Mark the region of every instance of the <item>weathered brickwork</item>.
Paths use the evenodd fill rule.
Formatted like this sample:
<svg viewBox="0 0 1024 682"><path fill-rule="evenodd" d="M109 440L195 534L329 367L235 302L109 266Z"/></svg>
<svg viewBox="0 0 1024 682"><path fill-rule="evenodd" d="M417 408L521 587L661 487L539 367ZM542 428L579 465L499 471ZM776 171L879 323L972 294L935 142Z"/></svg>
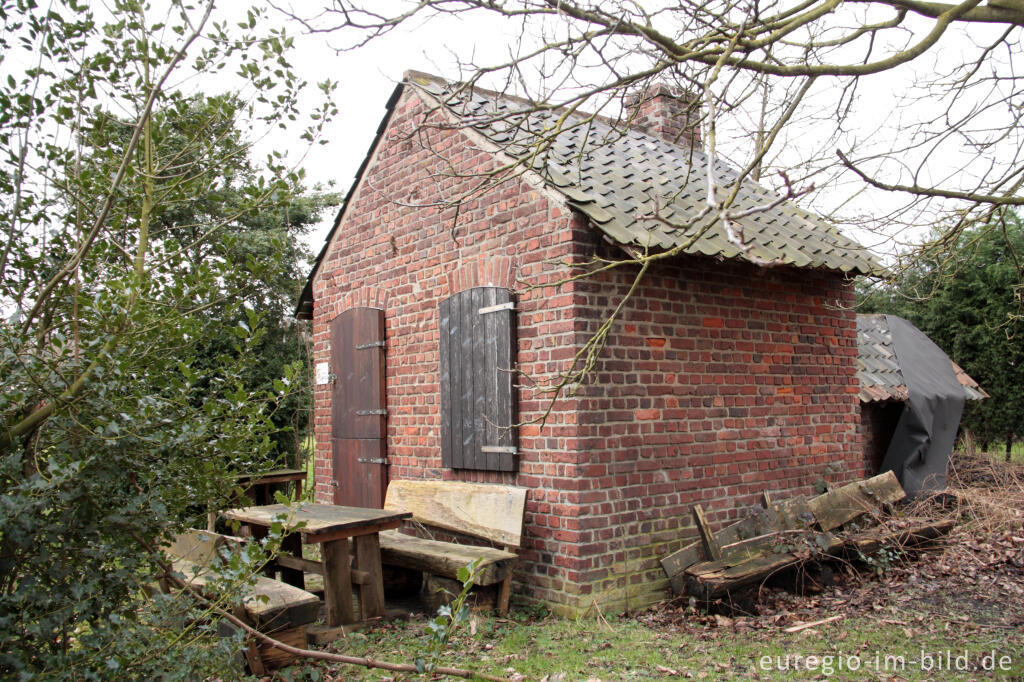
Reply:
<svg viewBox="0 0 1024 682"><path fill-rule="evenodd" d="M542 426L534 423L549 407L548 397L534 384L562 371L627 290L634 271L623 268L601 278L560 284L566 273L560 262L581 262L597 251L613 255L589 226L553 196L519 178L467 200L458 212L436 204L477 183L475 178L452 179L448 163L461 174L488 171L496 158L460 132L430 127L410 136L426 110L411 89L407 87L314 280L314 362L329 361L329 321L349 306L372 305L385 310L388 478L437 478L509 483L529 487L524 547L516 594L548 602L559 612L582 611L597 598L602 608L643 605L662 595L665 584L657 558L691 540L690 507L701 502L716 525L736 518L764 489L783 494L811 491L816 480L842 481L861 474L863 464L858 432L859 406L854 373L856 337L851 288L839 275L782 268L771 269L694 257L654 268L626 306L591 377L573 397L557 400ZM448 470L440 465L438 303L446 297L477 284L517 288L518 359L521 372L518 473L505 474ZM332 502L330 391L317 386L315 415L317 499Z"/></svg>
<svg viewBox="0 0 1024 682"><path fill-rule="evenodd" d="M579 445L586 454L580 468L585 483L581 495L582 552L574 567L586 592L600 593L607 604L630 608L656 599L666 585L658 558L692 540L691 508L700 503L714 526L737 520L767 490L778 496L813 493L817 481L844 482L862 474L862 459L858 433L859 409L855 372L856 338L854 313L836 307L853 304L851 288L836 274L782 269L765 270L744 263L717 263L694 257L652 270L626 306L597 365L594 382L580 399ZM594 331L629 288L636 270L588 283L584 307L587 333Z"/></svg>

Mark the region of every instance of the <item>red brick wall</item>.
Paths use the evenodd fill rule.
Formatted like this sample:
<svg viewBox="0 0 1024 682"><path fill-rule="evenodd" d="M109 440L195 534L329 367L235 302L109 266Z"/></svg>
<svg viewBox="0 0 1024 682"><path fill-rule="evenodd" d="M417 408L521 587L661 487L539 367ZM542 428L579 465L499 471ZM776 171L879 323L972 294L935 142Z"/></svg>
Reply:
<svg viewBox="0 0 1024 682"><path fill-rule="evenodd" d="M551 413L544 431L528 426L520 429L520 463L517 475L442 469L440 456L438 303L446 297L475 285L515 286L517 278L537 286L564 277L564 269L547 261L562 262L580 249L573 242L589 235L589 229L553 196L516 179L463 204L453 230L454 209L440 210L432 204L478 183L476 179L451 180L448 160L463 174L493 168L493 157L457 132L435 128L411 137L406 134L419 123L425 107L407 90L396 106L390 125L336 234L314 281L314 362L329 361L329 321L349 306L370 304L384 309L386 342L387 448L390 478L439 478L529 485L522 581L516 593L567 605L565 555L577 551L562 544L575 541L576 491L580 485L575 444L576 414L574 401L561 401ZM550 286L518 293L518 344L520 367L529 377L541 378L561 368L574 351L573 286ZM330 386L318 386L315 392L316 496L325 503L333 500L330 440ZM523 421L535 420L547 405L524 380L518 413Z"/></svg>
<svg viewBox="0 0 1024 682"><path fill-rule="evenodd" d="M516 593L547 601L563 613L586 608L596 597L603 609L642 605L655 599L666 585L657 558L691 540L690 507L700 501L716 524L735 517L763 491L810 492L815 479L843 480L861 473L855 369L855 314L829 307L836 302L852 304L852 289L837 275L779 268L771 270L695 257L655 268L616 324L592 380L573 398L558 400L543 427L531 423L548 408L548 397L531 383L561 372L629 285L630 274L623 270L598 280L555 286L566 270L547 261L584 260L602 240L552 196L517 179L465 203L453 228L453 212L432 205L475 181L450 179L439 151L462 172L491 168L493 158L458 132L435 129L407 136L425 108L407 90L314 281L314 362L328 361L328 322L348 306L369 302L384 308L387 350L387 449L390 478L438 478L512 483L529 488L524 546ZM438 302L470 285L518 283L518 357L525 378L520 394L520 465L516 474L443 470L439 459ZM316 387L317 497L332 501L329 387ZM548 286L523 291L523 283Z"/></svg>
<svg viewBox="0 0 1024 682"><path fill-rule="evenodd" d="M719 263L696 257L656 268L642 284L612 332L592 384L581 399L579 443L587 455L580 468L586 482L581 497L582 557L576 566L588 590L605 594L607 602L627 607L648 603L666 583L658 559L692 540L691 508L700 502L715 527L738 518L766 490L779 496L813 492L816 480L845 481L861 475L862 463L858 432L859 406L855 373L856 333L854 312L835 308L835 303L853 304L852 289L835 274L785 269L765 270L743 263ZM629 288L635 269L587 285L585 308L592 331Z"/></svg>

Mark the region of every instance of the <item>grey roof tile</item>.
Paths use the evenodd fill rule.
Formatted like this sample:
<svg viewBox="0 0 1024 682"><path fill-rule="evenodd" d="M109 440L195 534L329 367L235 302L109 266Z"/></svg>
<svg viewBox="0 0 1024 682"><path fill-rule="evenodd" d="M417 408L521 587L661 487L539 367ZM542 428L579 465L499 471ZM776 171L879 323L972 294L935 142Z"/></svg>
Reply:
<svg viewBox="0 0 1024 682"><path fill-rule="evenodd" d="M858 346L857 372L860 385L860 398L862 402L891 401L906 401L908 397L908 390L896 356L886 316L879 314L858 314L857 318ZM971 400L979 400L989 397L986 392L954 362L950 360L958 380L963 387L966 399Z"/></svg>
<svg viewBox="0 0 1024 682"><path fill-rule="evenodd" d="M529 160L533 169L612 239L624 245L670 249L687 243L695 232L693 223L706 207L708 158L701 150L680 147L634 130L621 131L600 120L588 120L574 114L542 153ZM740 219L751 254L766 260L779 260L795 266L867 274L885 271L872 254L823 220L788 201ZM548 111L512 114L523 105L517 100L482 90L462 90L454 99L445 97L457 87L436 78L418 74L411 80L461 119L472 121L474 128L512 157L528 160L535 151L539 140L550 136L559 117ZM722 222L716 217L708 230L682 251L731 258L748 257L728 239ZM734 207L743 211L776 200L776 196L747 178L738 190ZM718 182L727 188L738 180L738 171L717 160L712 171ZM662 220L651 220L656 211Z"/></svg>

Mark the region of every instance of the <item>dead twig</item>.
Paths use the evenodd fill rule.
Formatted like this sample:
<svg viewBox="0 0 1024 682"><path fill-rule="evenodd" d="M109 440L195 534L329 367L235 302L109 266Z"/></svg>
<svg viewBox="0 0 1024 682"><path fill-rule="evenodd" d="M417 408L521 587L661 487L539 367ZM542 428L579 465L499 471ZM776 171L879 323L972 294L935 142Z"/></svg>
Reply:
<svg viewBox="0 0 1024 682"><path fill-rule="evenodd" d="M840 620L845 616L841 615L836 615L831 617L819 620L792 626L790 627L784 628L783 632L792 634L803 630L812 628L821 625Z"/></svg>

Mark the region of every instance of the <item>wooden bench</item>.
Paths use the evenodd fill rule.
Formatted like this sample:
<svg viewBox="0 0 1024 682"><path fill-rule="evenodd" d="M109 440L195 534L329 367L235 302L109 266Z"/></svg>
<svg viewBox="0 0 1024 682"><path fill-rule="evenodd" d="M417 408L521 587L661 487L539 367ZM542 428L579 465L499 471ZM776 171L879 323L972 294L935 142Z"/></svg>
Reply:
<svg viewBox="0 0 1024 682"><path fill-rule="evenodd" d="M253 627L293 646L304 648L308 646L305 626L318 618L321 606L320 599L312 593L265 576L256 576L254 584L242 586L240 602L233 611L234 615L241 618ZM184 581L204 593L214 566L241 543L241 539L201 530L190 529L178 535L164 548L171 559L174 571L181 574ZM263 674L266 669L284 666L292 662L293 656L278 649L250 641L245 657L253 674Z"/></svg>
<svg viewBox="0 0 1024 682"><path fill-rule="evenodd" d="M516 550L521 546L526 489L518 487L443 481L421 481L398 480L389 482L385 503L385 510L412 512L412 523L489 541L502 549L416 537L396 531L380 532L381 562L387 566L396 566L456 580L459 569L477 559L481 560L474 583L483 586L499 584L496 608L501 613L506 613L509 604L512 574L517 560Z"/></svg>

